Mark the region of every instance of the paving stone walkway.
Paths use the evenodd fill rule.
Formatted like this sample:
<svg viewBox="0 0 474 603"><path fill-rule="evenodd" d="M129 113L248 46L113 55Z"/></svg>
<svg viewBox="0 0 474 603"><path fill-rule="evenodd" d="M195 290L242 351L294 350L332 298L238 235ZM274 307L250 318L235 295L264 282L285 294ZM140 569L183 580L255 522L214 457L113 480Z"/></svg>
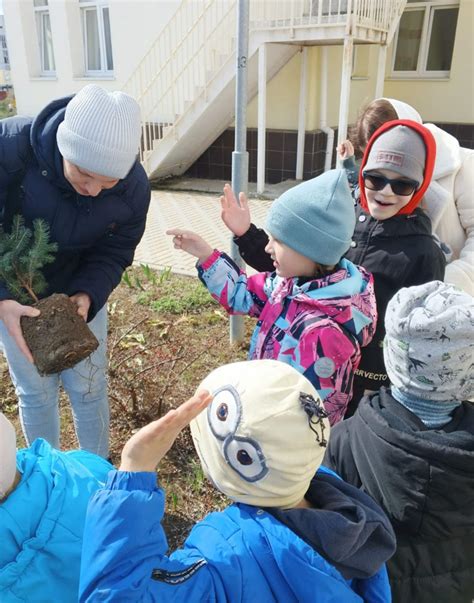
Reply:
<svg viewBox="0 0 474 603"><path fill-rule="evenodd" d="M196 276L195 258L183 252L174 249L172 243L172 237L165 235L166 230L175 227L193 230L202 236L215 248L229 252L231 235L220 218L220 210L219 195L167 190L153 190L145 233L135 255L135 263L143 263L157 269L169 267L176 273ZM263 226L268 209L273 201L258 199L250 199L249 204L253 222L258 226Z"/></svg>

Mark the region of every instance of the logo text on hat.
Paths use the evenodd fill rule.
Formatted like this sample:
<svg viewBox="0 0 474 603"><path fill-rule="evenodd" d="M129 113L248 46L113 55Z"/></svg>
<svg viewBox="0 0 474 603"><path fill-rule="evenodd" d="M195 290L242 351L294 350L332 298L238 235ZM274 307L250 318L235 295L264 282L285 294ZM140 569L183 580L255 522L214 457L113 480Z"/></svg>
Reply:
<svg viewBox="0 0 474 603"><path fill-rule="evenodd" d="M404 156L401 154L388 151L378 151L376 158L376 162L380 162L387 163L400 167L403 165Z"/></svg>

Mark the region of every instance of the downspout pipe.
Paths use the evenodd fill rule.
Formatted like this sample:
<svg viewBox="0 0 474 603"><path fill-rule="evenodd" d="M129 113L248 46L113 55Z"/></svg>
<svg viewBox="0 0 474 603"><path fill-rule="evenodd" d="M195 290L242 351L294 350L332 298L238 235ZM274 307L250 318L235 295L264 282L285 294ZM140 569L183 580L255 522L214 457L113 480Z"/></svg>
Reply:
<svg viewBox="0 0 474 603"><path fill-rule="evenodd" d="M327 138L325 156L324 170L325 172L331 169L334 145L334 138L335 134L334 130L327 125L327 97L328 75L328 46L322 46L320 51L321 53L321 67L320 90L320 130L326 134Z"/></svg>

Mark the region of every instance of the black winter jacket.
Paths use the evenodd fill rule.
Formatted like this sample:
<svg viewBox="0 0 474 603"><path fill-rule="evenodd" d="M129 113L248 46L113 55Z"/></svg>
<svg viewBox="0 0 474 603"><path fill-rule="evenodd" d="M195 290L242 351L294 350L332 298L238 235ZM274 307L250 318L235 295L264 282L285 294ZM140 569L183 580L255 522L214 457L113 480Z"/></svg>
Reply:
<svg viewBox="0 0 474 603"><path fill-rule="evenodd" d="M435 280L444 280L446 260L444 254L432 234L430 218L419 208L409 215L397 215L387 220L379 221L373 218L358 205L356 209L356 225L351 246L345 256L356 265L360 265L373 274L375 294L377 302L378 320L375 335L371 342L363 349L359 368L356 372L356 384L361 383L364 389L378 390L386 378L382 346L385 335L384 319L388 303L395 293L402 288L423 284Z"/></svg>
<svg viewBox="0 0 474 603"><path fill-rule="evenodd" d="M324 464L338 473L344 480L364 490L384 509L392 523L397 537L397 551L388 564L388 568L394 603L470 603L474 597L474 404L464 402L454 413L451 421L441 429L428 429L419 418L393 399L384 386L377 394L363 398L355 415L333 427L325 457Z"/></svg>
<svg viewBox="0 0 474 603"><path fill-rule="evenodd" d="M13 117L0 121L0 213L7 222L13 213L21 213L30 228L34 219L41 218L49 224L51 239L59 245L55 261L42 269L49 287L43 296L56 292L71 295L78 292L87 292L92 300L88 320L92 319L105 303L113 289L117 286L126 267L132 263L135 250L143 234L150 197L150 185L142 167L137 161L127 176L111 189L102 191L97 197L80 196L64 177L62 159L56 141L56 131L64 116L66 106L72 96L53 101L35 118ZM0 282L0 300L12 298L4 283Z"/></svg>

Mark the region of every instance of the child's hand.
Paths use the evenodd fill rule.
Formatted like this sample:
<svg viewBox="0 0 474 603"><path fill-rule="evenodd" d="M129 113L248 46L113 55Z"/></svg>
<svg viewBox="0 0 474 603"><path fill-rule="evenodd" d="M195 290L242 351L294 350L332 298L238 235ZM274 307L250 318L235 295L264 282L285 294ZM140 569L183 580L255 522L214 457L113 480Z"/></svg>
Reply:
<svg viewBox="0 0 474 603"><path fill-rule="evenodd" d="M353 145L350 140L344 140L337 148L337 152L341 160L344 160L354 155L354 149Z"/></svg>
<svg viewBox="0 0 474 603"><path fill-rule="evenodd" d="M222 211L221 212L221 218L226 226L234 235L239 237L246 233L251 225L251 221L247 198L245 194L241 192L239 195L240 207L229 183L224 185L224 195L220 197Z"/></svg>
<svg viewBox="0 0 474 603"><path fill-rule="evenodd" d="M170 410L164 417L145 426L132 436L124 446L121 457L120 471L139 472L153 472L161 460L170 449L181 430L186 426L208 406L212 399L212 395L207 391L200 391L195 395L176 409Z"/></svg>
<svg viewBox="0 0 474 603"><path fill-rule="evenodd" d="M208 259L213 252L213 248L201 237L194 232L181 229L169 229L165 234L173 236L173 244L176 249L180 249L198 258L201 263Z"/></svg>

